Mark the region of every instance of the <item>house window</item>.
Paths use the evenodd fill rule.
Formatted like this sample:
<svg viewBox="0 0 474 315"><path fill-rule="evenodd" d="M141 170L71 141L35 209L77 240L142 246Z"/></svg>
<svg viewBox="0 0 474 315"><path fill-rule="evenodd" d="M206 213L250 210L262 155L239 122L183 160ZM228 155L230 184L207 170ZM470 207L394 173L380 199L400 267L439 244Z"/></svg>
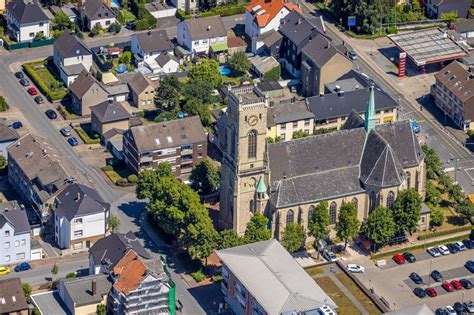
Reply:
<svg viewBox="0 0 474 315"><path fill-rule="evenodd" d="M83 219L81 218L76 218L78 219L74 219L74 223L78 224L82 224L83 223Z"/></svg>
<svg viewBox="0 0 474 315"><path fill-rule="evenodd" d="M286 225L291 224L289 223L294 223L294 211L290 209L287 213L286 218Z"/></svg>
<svg viewBox="0 0 474 315"><path fill-rule="evenodd" d="M75 250L82 249L83 245L82 242L80 243L75 243L73 246Z"/></svg>
<svg viewBox="0 0 474 315"><path fill-rule="evenodd" d="M111 24L111 21L109 20L108 19L105 23L107 26Z"/></svg>
<svg viewBox="0 0 474 315"><path fill-rule="evenodd" d="M45 26L44 25L44 22L40 22L39 25L41 27Z"/></svg>
<svg viewBox="0 0 474 315"><path fill-rule="evenodd" d="M25 258L25 253L19 253L16 255L16 259L19 260L24 260Z"/></svg>
<svg viewBox="0 0 474 315"><path fill-rule="evenodd" d="M330 205L329 212L330 219L330 223L331 225L336 223L337 213L337 206L336 202L333 201Z"/></svg>
<svg viewBox="0 0 474 315"><path fill-rule="evenodd" d="M35 36L35 34L36 33L32 32L28 34L30 35L29 36L30 38Z"/></svg>
<svg viewBox="0 0 474 315"><path fill-rule="evenodd" d="M199 45L199 41L195 41L194 44L195 45Z"/></svg>
<svg viewBox="0 0 474 315"><path fill-rule="evenodd" d="M394 203L395 195L393 191L390 191L387 196L387 208L392 209L393 209Z"/></svg>
<svg viewBox="0 0 474 315"><path fill-rule="evenodd" d="M27 240L23 239L21 241L21 246L25 246L26 245L26 241Z"/></svg>
<svg viewBox="0 0 474 315"><path fill-rule="evenodd" d="M10 247L10 242L5 242L5 249L9 249Z"/></svg>
<svg viewBox="0 0 474 315"><path fill-rule="evenodd" d="M20 246L20 242L21 241L17 240L15 242L15 247L19 247Z"/></svg>
<svg viewBox="0 0 474 315"><path fill-rule="evenodd" d="M355 197L354 197L351 202L354 206L357 212L358 208L358 199Z"/></svg>
<svg viewBox="0 0 474 315"><path fill-rule="evenodd" d="M248 135L248 158L256 158L257 144L257 133L255 130L251 130Z"/></svg>
<svg viewBox="0 0 474 315"><path fill-rule="evenodd" d="M10 231L8 230L6 231L5 232L5 237L9 237L10 235Z"/></svg>
<svg viewBox="0 0 474 315"><path fill-rule="evenodd" d="M377 194L373 191L372 191L369 196L369 215L377 206Z"/></svg>
<svg viewBox="0 0 474 315"><path fill-rule="evenodd" d="M78 231L74 231L74 236L77 237L84 235L83 234L83 230L76 230Z"/></svg>
<svg viewBox="0 0 474 315"><path fill-rule="evenodd" d="M5 258L5 262L9 262L10 260L10 255L6 255Z"/></svg>

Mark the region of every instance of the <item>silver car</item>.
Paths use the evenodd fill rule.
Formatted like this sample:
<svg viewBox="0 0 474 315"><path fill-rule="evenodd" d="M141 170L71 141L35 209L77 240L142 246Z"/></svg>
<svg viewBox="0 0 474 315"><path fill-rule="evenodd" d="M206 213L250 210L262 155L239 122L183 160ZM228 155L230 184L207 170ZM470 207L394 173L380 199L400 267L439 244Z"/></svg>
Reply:
<svg viewBox="0 0 474 315"><path fill-rule="evenodd" d="M60 133L65 137L69 137L71 134L70 130L66 127L65 127L61 129L60 128Z"/></svg>
<svg viewBox="0 0 474 315"><path fill-rule="evenodd" d="M464 305L469 313L474 313L474 302L470 301L466 301L468 302L464 302Z"/></svg>

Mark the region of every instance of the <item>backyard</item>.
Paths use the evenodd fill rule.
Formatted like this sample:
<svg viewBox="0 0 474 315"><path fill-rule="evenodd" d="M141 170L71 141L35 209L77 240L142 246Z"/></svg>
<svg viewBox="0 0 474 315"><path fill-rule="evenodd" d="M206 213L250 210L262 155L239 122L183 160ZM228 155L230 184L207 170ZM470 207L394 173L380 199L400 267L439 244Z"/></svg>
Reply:
<svg viewBox="0 0 474 315"><path fill-rule="evenodd" d="M76 131L85 144L96 144L100 143L100 136L96 133L92 131L90 123L83 123L78 125L74 126L75 131Z"/></svg>
<svg viewBox="0 0 474 315"><path fill-rule="evenodd" d="M51 58L49 58L44 60L28 63L23 64L23 69L24 67L26 73L42 92L47 96L49 100L53 101L57 101L63 99L68 93L67 89L59 79L58 80L59 76Z"/></svg>

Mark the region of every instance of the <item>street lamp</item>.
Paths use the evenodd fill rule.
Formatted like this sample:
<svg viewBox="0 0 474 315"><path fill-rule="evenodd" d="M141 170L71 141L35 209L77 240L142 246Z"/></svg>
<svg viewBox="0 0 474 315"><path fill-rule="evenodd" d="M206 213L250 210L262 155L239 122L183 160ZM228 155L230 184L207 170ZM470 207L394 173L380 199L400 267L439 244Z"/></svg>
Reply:
<svg viewBox="0 0 474 315"><path fill-rule="evenodd" d="M429 278L428 287L429 287L431 283L431 279L432 267L433 260L431 257L430 262L430 271L428 276Z"/></svg>
<svg viewBox="0 0 474 315"><path fill-rule="evenodd" d="M458 158L451 158L450 160L455 162L454 175L454 184L457 184L457 173L458 163L460 159Z"/></svg>

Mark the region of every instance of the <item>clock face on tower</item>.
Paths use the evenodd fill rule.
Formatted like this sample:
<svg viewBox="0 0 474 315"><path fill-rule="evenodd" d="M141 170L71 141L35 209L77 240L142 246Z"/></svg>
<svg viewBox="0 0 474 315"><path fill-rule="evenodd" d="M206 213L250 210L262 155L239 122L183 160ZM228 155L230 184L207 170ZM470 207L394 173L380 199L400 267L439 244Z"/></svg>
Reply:
<svg viewBox="0 0 474 315"><path fill-rule="evenodd" d="M248 122L250 126L255 126L258 122L258 117L254 115L252 115L251 117L250 115Z"/></svg>

